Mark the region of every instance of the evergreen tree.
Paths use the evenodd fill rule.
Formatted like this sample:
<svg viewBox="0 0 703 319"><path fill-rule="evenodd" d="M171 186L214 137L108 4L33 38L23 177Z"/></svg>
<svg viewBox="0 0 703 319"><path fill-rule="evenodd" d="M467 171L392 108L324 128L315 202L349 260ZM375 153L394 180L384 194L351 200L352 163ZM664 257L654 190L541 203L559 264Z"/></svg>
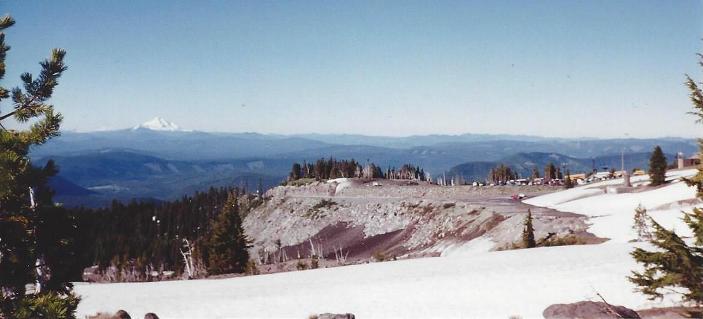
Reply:
<svg viewBox="0 0 703 319"><path fill-rule="evenodd" d="M264 193L263 182L262 178L260 177L258 182L257 189L257 194L256 194L258 198L262 198Z"/></svg>
<svg viewBox="0 0 703 319"><path fill-rule="evenodd" d="M653 151L649 163L649 174L651 182L650 185L655 186L661 185L665 183L665 177L667 165L667 160L660 146L656 146Z"/></svg>
<svg viewBox="0 0 703 319"><path fill-rule="evenodd" d="M54 224L47 219L55 215L50 211L56 211L51 199L52 193L46 185L49 178L58 172L51 160L43 167L33 167L28 154L30 147L43 144L52 137L58 136L62 115L53 111L53 106L47 103L58 83L59 76L67 69L63 62L65 51L55 48L48 59L40 63L41 71L35 79L29 72L21 75L22 87L16 87L10 91L0 86L0 101L12 97L12 111L0 115L0 235L0 299L0 317L7 316L23 310L23 306L43 307L31 302L49 294L59 295L59 300L75 302L71 294L71 285L65 276L64 261L72 257L64 253L72 247L71 238L65 238L67 227L74 227L70 219ZM4 41L4 30L16 23L10 16L0 17L0 80L5 76L5 56L10 48ZM11 130L6 128L2 121L12 118L19 123L32 123L27 130ZM25 292L25 284L34 283L39 294L29 297ZM71 310L65 318L74 317Z"/></svg>
<svg viewBox="0 0 703 319"><path fill-rule="evenodd" d="M216 219L212 228L212 234L209 242L208 263L208 272L211 274L238 273L244 272L249 258L248 250L249 246L242 225L242 221L239 212L238 195L231 192L220 214Z"/></svg>
<svg viewBox="0 0 703 319"><path fill-rule="evenodd" d="M633 229L637 234L637 240L640 241L647 240L651 240L652 236L647 222L648 217L646 208L640 204L635 210L634 219Z"/></svg>
<svg viewBox="0 0 703 319"><path fill-rule="evenodd" d="M650 299L663 298L663 291L675 291L670 288L686 288L682 290L676 290L687 301L694 302L699 305L703 302L703 230L703 211L697 208L691 213L686 213L684 219L687 225L693 230L695 241L691 247L673 231L667 230L652 219L648 218L654 229L653 238L649 241L659 250L650 252L638 247L631 254L637 262L643 264L645 270L641 272L633 271L629 280L639 286L639 290L650 297Z"/></svg>
<svg viewBox="0 0 703 319"><path fill-rule="evenodd" d="M688 75L686 75L686 85L690 92L690 99L694 108L694 110L688 113L697 116L696 123L703 123L703 82L696 82ZM694 177L684 180L691 186L697 186L697 195L699 198L703 198L703 170L700 166L697 173ZM703 155L703 139L699 139L699 153ZM698 60L699 65L703 67L703 54L698 54L699 62Z"/></svg>
<svg viewBox="0 0 703 319"><path fill-rule="evenodd" d="M300 164L298 163L294 163L292 166L291 171L289 175L289 180L292 181L297 180L304 177L308 177L303 175L301 171L302 169Z"/></svg>
<svg viewBox="0 0 703 319"><path fill-rule="evenodd" d="M539 178L540 178L539 170L535 167L532 170L531 176L531 180L533 180Z"/></svg>
<svg viewBox="0 0 703 319"><path fill-rule="evenodd" d="M691 246L674 232L664 228L651 218L647 218L654 229L653 237L650 241L658 250L649 252L641 248L636 248L631 254L635 260L644 266L644 271L640 272L633 271L629 280L636 284L643 293L649 295L651 299L662 298L664 291L676 292L682 295L684 300L694 302L700 306L703 301L703 210L695 207L691 213L684 213L684 221L692 231L694 240ZM690 113L698 116L697 123L703 122L703 93L701 89L702 83L697 83L687 76L687 85L690 91L690 98L694 105L694 111ZM698 197L703 199L703 167L699 166L697 175L685 181L691 186L696 186L698 190ZM703 67L703 55L699 54L699 64ZM703 151L703 140L699 140L699 144ZM675 290L671 288L685 288Z"/></svg>
<svg viewBox="0 0 703 319"><path fill-rule="evenodd" d="M495 168L491 169L490 174L489 172L488 180L496 184L503 184L511 180L517 179L517 173L513 171L510 167L505 165L501 163L500 165Z"/></svg>
<svg viewBox="0 0 703 319"><path fill-rule="evenodd" d="M574 187L574 183L571 178L570 172L571 171L567 170L566 175L564 179L564 187L567 189L573 188Z"/></svg>
<svg viewBox="0 0 703 319"><path fill-rule="evenodd" d="M557 169L555 165L551 162L545 166L545 170L544 177L546 180L550 180L558 178L557 177Z"/></svg>
<svg viewBox="0 0 703 319"><path fill-rule="evenodd" d="M536 247L536 243L534 234L533 221L532 215L530 210L528 208L528 213L526 217L524 222L524 226L522 236L523 248L532 248Z"/></svg>

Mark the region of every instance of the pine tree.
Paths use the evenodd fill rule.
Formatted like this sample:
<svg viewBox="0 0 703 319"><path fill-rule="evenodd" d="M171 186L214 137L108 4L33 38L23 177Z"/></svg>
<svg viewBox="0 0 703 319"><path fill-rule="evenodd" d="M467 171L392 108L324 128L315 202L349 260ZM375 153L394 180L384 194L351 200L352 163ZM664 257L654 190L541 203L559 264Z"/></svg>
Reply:
<svg viewBox="0 0 703 319"><path fill-rule="evenodd" d="M237 194L231 192L221 212L214 222L212 229L212 233L208 245L208 254L209 258L208 263L208 272L213 275L217 274L232 273L240 273L245 271L249 256L248 251L249 243L244 233L241 217L239 213L239 206L237 198Z"/></svg>
<svg viewBox="0 0 703 319"><path fill-rule="evenodd" d="M574 186L574 184L571 178L570 172L571 171L567 170L566 175L564 179L564 187L567 189L573 188Z"/></svg>
<svg viewBox="0 0 703 319"><path fill-rule="evenodd" d="M289 181L292 181L297 180L303 177L301 173L301 165L298 163L294 163L292 166L291 171L289 175Z"/></svg>
<svg viewBox="0 0 703 319"><path fill-rule="evenodd" d="M629 280L636 284L642 292L650 296L650 299L662 298L664 291L676 292L682 295L684 300L694 302L700 306L703 302L703 210L695 207L691 213L684 213L684 221L691 230L694 236L694 242L690 246L674 232L664 228L651 218L646 218L654 229L653 237L650 241L658 250L649 252L641 248L636 248L631 254L637 262L643 264L645 270L641 272L633 271ZM694 105L694 110L691 114L698 116L697 123L703 123L703 93L701 89L702 83L697 83L687 76L687 85L690 91L690 98ZM703 167L699 166L697 175L685 181L690 185L697 187L699 198L703 198ZM699 63L703 68L703 55L699 54ZM703 139L699 139L699 145L703 151ZM675 291L671 288L683 288Z"/></svg>
<svg viewBox="0 0 703 319"><path fill-rule="evenodd" d="M699 305L703 302L703 232L701 227L703 223L703 211L697 208L691 213L686 213L684 219L687 224L694 232L695 241L693 246L690 246L673 231L667 230L652 219L648 218L654 229L654 235L650 242L659 249L652 252L637 247L631 254L637 262L643 264L645 270L641 272L632 271L632 276L628 277L629 280L639 286L639 290L650 297L650 299L662 298L664 291L675 291L670 288L686 288L682 290L677 290L684 300L694 302Z"/></svg>
<svg viewBox="0 0 703 319"><path fill-rule="evenodd" d="M696 82L688 75L686 75L686 85L690 92L689 96L694 108L694 110L688 113L697 117L696 123L703 123L703 82ZM697 195L699 198L703 198L703 168L699 166L697 174L693 177L688 179L684 179L688 185L697 187ZM703 155L703 139L698 139L699 149L699 153ZM698 53L699 62L698 62L701 67L703 67L703 54Z"/></svg>
<svg viewBox="0 0 703 319"><path fill-rule="evenodd" d="M648 217L646 208L640 204L635 210L633 228L637 235L637 241L651 240L652 235L649 229L648 222Z"/></svg>
<svg viewBox="0 0 703 319"><path fill-rule="evenodd" d="M536 243L534 234L533 221L532 215L530 210L528 208L528 213L526 217L524 222L524 226L522 236L523 248L532 248L536 247Z"/></svg>
<svg viewBox="0 0 703 319"><path fill-rule="evenodd" d="M42 168L33 166L28 155L30 147L43 144L51 138L59 135L59 129L62 118L61 114L54 112L53 106L47 103L58 83L59 76L67 69L63 62L65 50L54 49L48 59L40 63L41 71L36 78L29 73L23 73L20 77L23 86L10 90L0 87L0 101L12 97L12 111L0 115L0 232L2 236L0 246L0 317L20 311L24 306L39 307L33 300L42 300L41 295L58 294L61 301L71 299L71 285L67 278L64 261L71 257L65 254L72 244L71 239L63 236L67 234L65 227L74 227L70 220L56 224L48 221L49 216L56 216L49 211L55 211L51 198L51 192L46 185L49 178L58 172L51 160ZM5 57L10 48L4 41L4 30L16 23L10 16L0 17L0 80L5 76ZM19 123L32 123L27 130L10 130L3 125L3 121L12 118ZM25 294L25 286L29 283L36 283L35 287L41 294L32 297ZM70 312L66 318L74 316Z"/></svg>
<svg viewBox="0 0 703 319"><path fill-rule="evenodd" d="M667 165L667 161L665 155L664 155L660 146L656 146L653 151L649 163L649 174L651 182L650 185L655 186L661 185L665 183L665 177Z"/></svg>
<svg viewBox="0 0 703 319"><path fill-rule="evenodd" d="M556 179L557 177L557 169L555 165L551 162L545 166L545 171L544 176L545 180L549 180Z"/></svg>

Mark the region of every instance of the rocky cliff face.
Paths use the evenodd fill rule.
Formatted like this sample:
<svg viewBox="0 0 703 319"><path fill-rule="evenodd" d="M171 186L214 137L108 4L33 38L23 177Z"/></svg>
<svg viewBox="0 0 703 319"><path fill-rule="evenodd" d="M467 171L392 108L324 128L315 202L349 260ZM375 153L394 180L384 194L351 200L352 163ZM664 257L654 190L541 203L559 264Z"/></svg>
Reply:
<svg viewBox="0 0 703 319"><path fill-rule="evenodd" d="M251 252L261 264L277 264L299 259L320 259L323 266L360 262L376 259L400 258L444 255L463 251L490 250L506 247L520 240L523 221L528 208L532 209L537 238L545 238L550 232L557 236L578 236L592 241L594 237L586 232L587 227L584 216L561 213L547 209L531 207L511 198L512 195L521 193L532 196L556 190L549 187L478 187L465 186L447 187L409 181L338 179L326 182L316 182L302 186L281 186L267 191L265 203L250 212L244 219L244 227L253 244Z"/></svg>

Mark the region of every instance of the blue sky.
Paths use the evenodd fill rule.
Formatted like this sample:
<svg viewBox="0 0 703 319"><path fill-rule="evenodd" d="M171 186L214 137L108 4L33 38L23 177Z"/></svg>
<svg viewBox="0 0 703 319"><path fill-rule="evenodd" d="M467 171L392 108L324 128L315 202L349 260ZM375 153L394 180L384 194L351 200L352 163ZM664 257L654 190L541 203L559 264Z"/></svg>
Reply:
<svg viewBox="0 0 703 319"><path fill-rule="evenodd" d="M703 2L699 1L360 1L2 1L0 12L13 14L18 23L7 31L6 40L12 47L8 57L8 73L2 85L16 86L20 72L38 72L38 63L54 47L66 48L68 68L51 102L65 115L64 129L82 131L130 127L158 115L185 128L210 131L281 133L357 133L371 135L502 133L573 137L604 137L701 136L702 131L686 113L691 108L683 82L685 72L703 81L694 53L703 51Z"/></svg>

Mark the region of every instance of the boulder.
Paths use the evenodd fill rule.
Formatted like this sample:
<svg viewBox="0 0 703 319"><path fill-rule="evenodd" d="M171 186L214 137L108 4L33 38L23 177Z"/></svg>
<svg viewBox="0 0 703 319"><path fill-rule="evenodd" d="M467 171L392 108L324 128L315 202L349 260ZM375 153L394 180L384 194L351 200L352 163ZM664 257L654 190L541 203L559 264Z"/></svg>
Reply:
<svg viewBox="0 0 703 319"><path fill-rule="evenodd" d="M610 305L603 302L583 301L569 304L555 304L550 306L543 311L543 315L545 319L603 319L640 318L640 317L636 311L622 306Z"/></svg>
<svg viewBox="0 0 703 319"><path fill-rule="evenodd" d="M125 311L124 310L120 310L116 312L116 313L113 317L116 319L131 319L130 315Z"/></svg>
<svg viewBox="0 0 703 319"><path fill-rule="evenodd" d="M144 317L144 319L159 319L159 317L154 313L147 313Z"/></svg>

